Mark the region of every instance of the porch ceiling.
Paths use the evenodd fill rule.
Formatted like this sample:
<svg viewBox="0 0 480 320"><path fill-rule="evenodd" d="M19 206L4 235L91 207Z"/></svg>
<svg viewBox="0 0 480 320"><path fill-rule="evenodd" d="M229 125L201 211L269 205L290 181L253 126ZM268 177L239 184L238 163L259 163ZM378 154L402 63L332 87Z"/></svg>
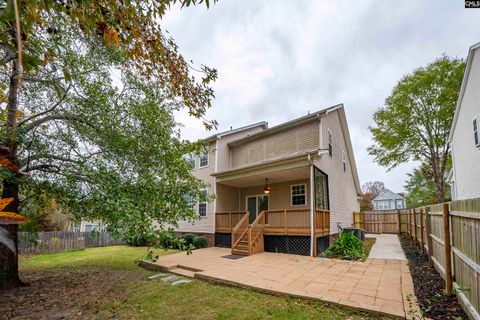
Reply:
<svg viewBox="0 0 480 320"><path fill-rule="evenodd" d="M265 184L265 178L268 178L268 183L273 184L290 181L305 179L309 178L309 165L303 165L303 166L291 168L287 168L275 170L275 168L270 168L270 170L262 170L258 172L249 172L248 174L241 176L237 176L229 178L226 177L221 179L217 178L218 183L234 187L243 187L263 185Z"/></svg>

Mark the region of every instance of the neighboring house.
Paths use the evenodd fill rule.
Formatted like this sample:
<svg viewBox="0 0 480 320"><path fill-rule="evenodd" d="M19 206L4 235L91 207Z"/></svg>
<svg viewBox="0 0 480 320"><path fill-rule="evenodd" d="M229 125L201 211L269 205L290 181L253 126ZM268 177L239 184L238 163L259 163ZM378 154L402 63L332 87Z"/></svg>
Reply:
<svg viewBox="0 0 480 320"><path fill-rule="evenodd" d="M352 225L352 211L359 211L359 199L361 191L343 104L338 105L270 128L263 122L217 134L205 139L208 145L208 152L190 159L194 165L193 174L210 185L205 192L217 195L213 202L192 204L201 218L193 225L187 222L179 222L178 232L205 235L211 245L231 247L234 253L249 254L259 251L270 251L314 255L327 246L338 233L338 222L347 227Z"/></svg>
<svg viewBox="0 0 480 320"><path fill-rule="evenodd" d="M79 224L72 224L69 231L82 232L100 231L105 229L105 225L102 222L98 221L87 221L81 220Z"/></svg>
<svg viewBox="0 0 480 320"><path fill-rule="evenodd" d="M458 200L476 198L480 198L480 42L470 47L466 63L465 71L459 95L449 139L451 145L453 166L447 181L450 183L452 192L452 200Z"/></svg>
<svg viewBox="0 0 480 320"><path fill-rule="evenodd" d="M384 189L377 197L373 199L372 203L373 205L373 210L378 211L386 210L390 210L405 209L406 207L406 201L402 193L396 193L388 189Z"/></svg>

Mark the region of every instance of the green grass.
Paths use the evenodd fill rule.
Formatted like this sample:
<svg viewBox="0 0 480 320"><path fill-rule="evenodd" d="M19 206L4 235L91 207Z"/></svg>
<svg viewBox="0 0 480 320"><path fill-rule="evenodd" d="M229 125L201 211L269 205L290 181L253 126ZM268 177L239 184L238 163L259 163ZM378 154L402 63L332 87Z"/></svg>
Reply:
<svg viewBox="0 0 480 320"><path fill-rule="evenodd" d="M70 290L69 296L80 301L72 303L69 310L59 310L76 314L80 311L83 316L98 318L135 319L286 319L324 319L328 320L339 319L384 319L385 317L327 304L282 296L277 296L196 280L189 284L174 286L161 282L160 279L149 280L145 278L152 273L137 266L134 262L146 254L146 248L135 248L123 246L110 247L95 248L74 252L21 257L20 266L22 274L40 274L45 277L44 284L38 284L40 292L51 292L48 287L44 288L53 275L60 276L63 281L52 280L50 285L59 290ZM81 284L71 278L76 273L81 273ZM82 295L79 292L86 287L96 288ZM155 252L160 255L171 253L160 249ZM53 311L45 307L45 314L52 314ZM52 293L51 301L58 299L56 295ZM102 285L99 280L106 278ZM85 273L93 276L84 276ZM62 304L57 302L56 307Z"/></svg>
<svg viewBox="0 0 480 320"><path fill-rule="evenodd" d="M38 255L30 255L21 257L19 264L21 271L36 270L46 271L54 269L71 268L86 268L90 267L101 268L108 268L128 270L140 270L135 262L144 257L147 252L147 248L143 247L115 246L106 247L90 248L84 250L61 253ZM153 249L155 255L163 255L174 252L171 250L167 251L163 249Z"/></svg>

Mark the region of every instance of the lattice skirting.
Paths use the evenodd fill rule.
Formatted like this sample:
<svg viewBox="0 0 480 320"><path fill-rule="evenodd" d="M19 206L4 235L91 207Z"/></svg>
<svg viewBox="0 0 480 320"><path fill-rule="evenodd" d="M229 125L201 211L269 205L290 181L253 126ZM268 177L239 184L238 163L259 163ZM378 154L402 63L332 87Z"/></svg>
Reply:
<svg viewBox="0 0 480 320"><path fill-rule="evenodd" d="M215 233L215 246L218 247L231 248L231 234L229 233Z"/></svg>
<svg viewBox="0 0 480 320"><path fill-rule="evenodd" d="M264 247L265 251L269 252L286 253L291 254L306 255L310 255L310 237L306 236L278 236L264 235Z"/></svg>
<svg viewBox="0 0 480 320"><path fill-rule="evenodd" d="M322 236L324 237L319 237L316 239L317 243L317 255L318 255L329 247L329 236Z"/></svg>

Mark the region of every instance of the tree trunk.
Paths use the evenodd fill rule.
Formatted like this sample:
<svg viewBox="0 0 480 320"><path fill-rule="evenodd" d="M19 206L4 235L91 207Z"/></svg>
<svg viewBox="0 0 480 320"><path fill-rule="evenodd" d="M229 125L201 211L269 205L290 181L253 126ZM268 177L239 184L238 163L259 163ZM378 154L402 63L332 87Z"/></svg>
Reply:
<svg viewBox="0 0 480 320"><path fill-rule="evenodd" d="M18 166L16 129L17 125L18 96L19 82L18 65L14 60L9 86L9 93L7 107L7 126L11 139L7 142L8 146L8 154L7 158L11 165ZM0 287L8 288L21 285L18 272L18 257L17 252L11 252L5 245L0 244ZM13 197L14 201L7 206L4 211L13 212L18 213L19 201L19 184L18 179L21 179L17 169L10 168L13 172L15 178L3 180L3 185L2 198ZM16 250L18 247L18 239L17 235L18 225L2 225L8 231L10 238L14 241Z"/></svg>
<svg viewBox="0 0 480 320"><path fill-rule="evenodd" d="M437 203L443 203L445 202L444 183L443 175L441 176L435 176L436 196Z"/></svg>

